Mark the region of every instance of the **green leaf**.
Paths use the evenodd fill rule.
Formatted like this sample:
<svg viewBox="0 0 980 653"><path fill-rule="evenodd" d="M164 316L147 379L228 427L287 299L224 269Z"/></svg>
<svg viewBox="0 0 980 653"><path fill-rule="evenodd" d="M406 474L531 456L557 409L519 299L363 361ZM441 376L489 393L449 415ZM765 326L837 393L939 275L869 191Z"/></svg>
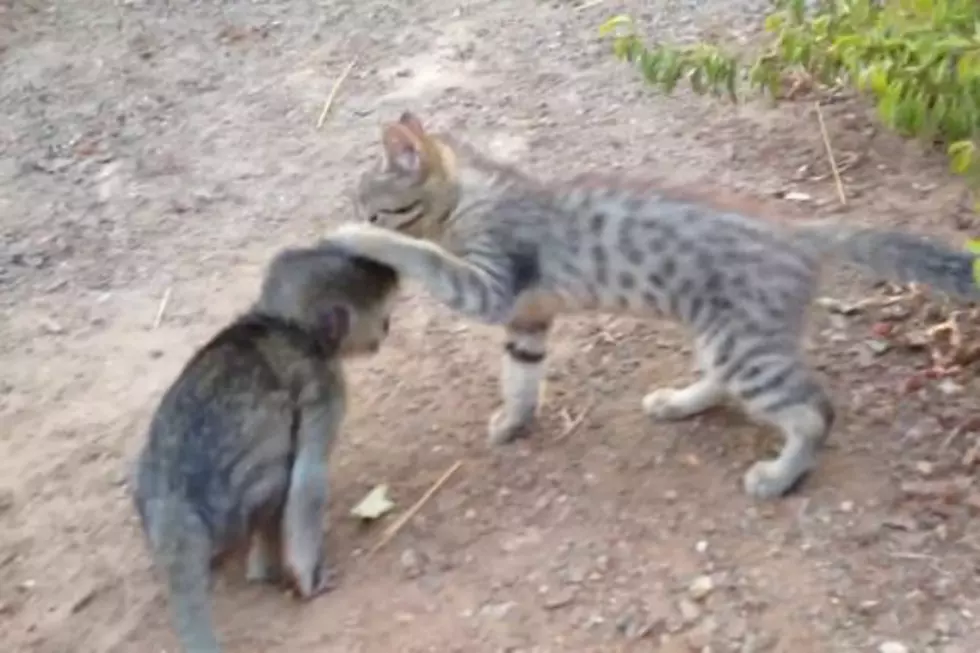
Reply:
<svg viewBox="0 0 980 653"><path fill-rule="evenodd" d="M952 171L957 174L965 174L970 168L974 158L976 146L972 141L964 140L952 143L948 148L947 153L951 160L950 165Z"/></svg>
<svg viewBox="0 0 980 653"><path fill-rule="evenodd" d="M628 27L632 33L633 30L634 22L631 16L623 14L614 16L607 20L598 27L599 36L604 37L621 27Z"/></svg>
<svg viewBox="0 0 980 653"><path fill-rule="evenodd" d="M973 261L972 268L974 284L978 287L980 287L980 239L971 239L967 244L967 250L977 256ZM979 210L980 210L980 207L974 207Z"/></svg>
<svg viewBox="0 0 980 653"><path fill-rule="evenodd" d="M764 29L768 32L774 33L782 29L785 23L785 19L783 15L778 13L774 13L767 16L764 23Z"/></svg>

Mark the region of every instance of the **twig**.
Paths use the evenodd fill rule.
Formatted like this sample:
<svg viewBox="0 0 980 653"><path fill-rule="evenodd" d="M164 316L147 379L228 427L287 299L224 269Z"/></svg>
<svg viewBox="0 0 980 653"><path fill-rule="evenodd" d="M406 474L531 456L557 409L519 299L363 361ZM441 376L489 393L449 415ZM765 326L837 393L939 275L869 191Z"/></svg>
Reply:
<svg viewBox="0 0 980 653"><path fill-rule="evenodd" d="M339 90L342 84L350 74L358 59L356 55L348 64L340 76L335 82L331 90L324 103L323 107L316 124L317 129L321 128L331 108Z"/></svg>
<svg viewBox="0 0 980 653"><path fill-rule="evenodd" d="M953 442L966 432L966 429L961 425L951 430L953 431L944 439L939 448L939 452L944 452L951 446Z"/></svg>
<svg viewBox="0 0 980 653"><path fill-rule="evenodd" d="M162 297L158 309L152 328L155 330L161 325L167 306L169 302L172 290L172 287L168 287Z"/></svg>
<svg viewBox="0 0 980 653"><path fill-rule="evenodd" d="M846 205L847 201L840 174L830 142L825 123L819 102L815 102L815 106L822 137L834 177L839 198L842 205Z"/></svg>
<svg viewBox="0 0 980 653"><path fill-rule="evenodd" d="M371 556L391 540L401 529L422 507L435 493L457 470L462 464L463 460L457 460L422 496L419 500L393 523L384 533L382 537L367 553L367 557Z"/></svg>
<svg viewBox="0 0 980 653"><path fill-rule="evenodd" d="M589 0L575 8L575 11L583 11L590 8L597 6L606 0Z"/></svg>
<svg viewBox="0 0 980 653"><path fill-rule="evenodd" d="M562 441L568 437L580 427L590 412L596 402L592 398L582 410L577 417L569 421L566 425L563 431L556 439L556 441Z"/></svg>

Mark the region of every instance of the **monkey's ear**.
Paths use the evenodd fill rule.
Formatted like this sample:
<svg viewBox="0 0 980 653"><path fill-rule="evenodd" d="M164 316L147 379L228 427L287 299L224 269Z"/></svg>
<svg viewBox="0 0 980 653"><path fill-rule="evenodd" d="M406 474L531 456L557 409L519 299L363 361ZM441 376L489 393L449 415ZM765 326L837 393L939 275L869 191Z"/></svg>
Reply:
<svg viewBox="0 0 980 653"><path fill-rule="evenodd" d="M385 125L382 132L382 139L385 167L390 170L420 177L424 175L426 167L426 160L422 142L407 126L398 122Z"/></svg>
<svg viewBox="0 0 980 653"><path fill-rule="evenodd" d="M412 133L421 140L425 138L425 131L422 122L413 112L405 110L401 115L398 122L405 127Z"/></svg>
<svg viewBox="0 0 980 653"><path fill-rule="evenodd" d="M341 304L332 304L323 308L317 312L317 322L318 328L323 338L338 343L342 340L350 333L352 325L352 319L351 310L348 306Z"/></svg>

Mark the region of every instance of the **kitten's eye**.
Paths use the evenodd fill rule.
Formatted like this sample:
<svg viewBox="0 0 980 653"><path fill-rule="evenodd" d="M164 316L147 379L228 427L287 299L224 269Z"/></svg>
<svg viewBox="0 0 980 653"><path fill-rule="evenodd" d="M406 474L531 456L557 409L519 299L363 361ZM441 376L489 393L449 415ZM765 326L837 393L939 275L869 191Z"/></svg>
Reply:
<svg viewBox="0 0 980 653"><path fill-rule="evenodd" d="M383 321L382 326L383 333L388 336L390 329L390 318L386 317Z"/></svg>
<svg viewBox="0 0 980 653"><path fill-rule="evenodd" d="M422 200L417 200L407 205L390 210L390 213L398 215L405 215L415 211L419 209L422 204Z"/></svg>

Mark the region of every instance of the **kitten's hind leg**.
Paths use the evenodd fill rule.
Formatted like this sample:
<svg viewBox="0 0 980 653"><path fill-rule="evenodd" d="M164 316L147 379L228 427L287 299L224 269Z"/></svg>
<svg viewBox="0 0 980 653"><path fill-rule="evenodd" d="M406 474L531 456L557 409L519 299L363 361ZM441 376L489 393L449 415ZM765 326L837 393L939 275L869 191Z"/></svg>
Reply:
<svg viewBox="0 0 980 653"><path fill-rule="evenodd" d="M755 462L742 479L747 494L760 499L776 498L787 493L815 466L816 452L828 436L835 418L832 402L822 386L795 350L763 353L741 357L739 366L728 369L729 389L753 417L778 427L785 440L777 458Z"/></svg>
<svg viewBox="0 0 980 653"><path fill-rule="evenodd" d="M670 421L687 419L705 411L721 403L726 397L725 385L719 373L712 364L711 357L712 349L708 343L698 340L696 347L696 368L699 378L689 385L678 388L656 388L643 397L642 406L644 413L652 419L660 421Z"/></svg>
<svg viewBox="0 0 980 653"><path fill-rule="evenodd" d="M547 351L547 342L551 321L527 325L507 325L500 381L503 404L491 417L488 428L488 442L493 445L503 444L525 435L535 418L542 391Z"/></svg>

